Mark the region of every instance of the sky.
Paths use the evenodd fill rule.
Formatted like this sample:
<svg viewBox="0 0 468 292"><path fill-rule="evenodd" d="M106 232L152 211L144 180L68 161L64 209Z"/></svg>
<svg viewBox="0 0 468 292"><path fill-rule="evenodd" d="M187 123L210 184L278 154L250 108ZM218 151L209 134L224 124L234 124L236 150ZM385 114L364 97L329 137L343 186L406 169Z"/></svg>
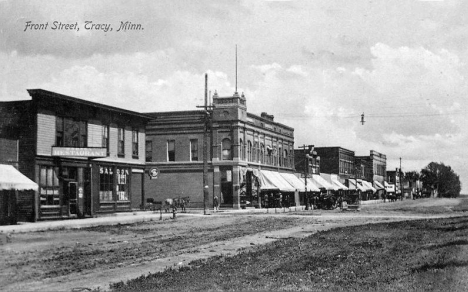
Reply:
<svg viewBox="0 0 468 292"><path fill-rule="evenodd" d="M239 93L246 93L248 111L259 116L262 111L275 116L275 121L293 127L295 131L295 145L339 146L355 151L356 155L369 155L370 149L387 155L387 170L393 170L401 165L403 171L420 170L433 161L450 165L461 178L463 192L468 192L468 152L464 149L468 142L468 65L468 1L446 0L419 1L415 0L319 1L214 0L66 1L18 1L0 0L0 101L30 99L26 89L39 88L139 112L195 110L197 105L204 105L204 74L208 74L208 91L224 96L232 95L236 87L236 45L237 49L237 85ZM364 112L366 122L362 125L359 120ZM119 29L122 23L127 23L126 28Z"/></svg>

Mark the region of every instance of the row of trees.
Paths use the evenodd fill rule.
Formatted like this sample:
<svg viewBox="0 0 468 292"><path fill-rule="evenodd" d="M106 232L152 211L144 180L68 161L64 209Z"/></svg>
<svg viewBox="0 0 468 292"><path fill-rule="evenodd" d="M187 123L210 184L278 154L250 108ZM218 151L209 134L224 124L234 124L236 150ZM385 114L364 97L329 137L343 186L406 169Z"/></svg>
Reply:
<svg viewBox="0 0 468 292"><path fill-rule="evenodd" d="M436 196L445 197L459 197L461 190L461 184L459 176L455 173L451 167L442 163L431 162L424 168L419 173L415 171L410 171L405 173L404 176L405 180L412 182L419 180L423 182L423 188L433 191Z"/></svg>

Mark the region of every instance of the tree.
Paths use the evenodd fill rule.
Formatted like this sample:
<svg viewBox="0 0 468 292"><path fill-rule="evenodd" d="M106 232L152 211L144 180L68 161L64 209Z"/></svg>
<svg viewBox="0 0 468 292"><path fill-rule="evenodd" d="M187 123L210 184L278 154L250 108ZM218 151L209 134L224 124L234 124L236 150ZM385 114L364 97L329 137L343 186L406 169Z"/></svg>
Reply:
<svg viewBox="0 0 468 292"><path fill-rule="evenodd" d="M425 188L429 188L434 191L435 194L444 197L457 197L460 195L461 187L461 183L459 177L453 170L450 166L447 166L442 163L430 162L425 168L421 170L421 180Z"/></svg>
<svg viewBox="0 0 468 292"><path fill-rule="evenodd" d="M420 173L416 171L409 171L404 174L404 178L408 183L409 181L409 187L412 188L415 182L420 179Z"/></svg>

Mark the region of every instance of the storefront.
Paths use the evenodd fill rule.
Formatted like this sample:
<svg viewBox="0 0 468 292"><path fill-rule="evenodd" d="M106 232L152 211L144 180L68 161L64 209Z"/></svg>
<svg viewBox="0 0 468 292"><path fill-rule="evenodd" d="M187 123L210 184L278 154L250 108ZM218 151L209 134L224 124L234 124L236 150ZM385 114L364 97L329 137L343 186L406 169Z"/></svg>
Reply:
<svg viewBox="0 0 468 292"><path fill-rule="evenodd" d="M24 213L24 205L30 205L31 207L34 199L34 191L37 191L38 185L25 176L12 166L8 165L0 164L0 225L16 224L19 219L24 219L21 217L26 217L30 216L30 212Z"/></svg>
<svg viewBox="0 0 468 292"><path fill-rule="evenodd" d="M143 189L143 176L145 165L145 125L150 118L142 114L39 89L27 90L33 99L9 103L0 103L0 107L5 114L0 120L17 129L16 137L18 139L17 146L18 168L30 179L36 182L39 187L33 198L24 208L29 208L31 215L28 221L51 219L78 218L91 217L99 213L108 212L128 211L141 208L144 194Z"/></svg>

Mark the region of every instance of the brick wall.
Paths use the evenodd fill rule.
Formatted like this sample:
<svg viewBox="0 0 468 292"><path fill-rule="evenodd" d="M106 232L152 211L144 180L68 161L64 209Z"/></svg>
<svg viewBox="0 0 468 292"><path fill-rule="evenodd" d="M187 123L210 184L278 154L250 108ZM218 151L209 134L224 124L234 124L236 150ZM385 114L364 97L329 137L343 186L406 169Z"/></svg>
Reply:
<svg viewBox="0 0 468 292"><path fill-rule="evenodd" d="M183 172L184 171L161 173L157 179L151 180L145 178L145 198L152 198L156 201L163 201L168 198L184 197L189 196L191 203L188 207L196 207L200 208L203 207L203 172L201 171ZM213 179L213 174L211 171L208 176L209 186L209 192L210 204L212 204L213 192L212 194L213 187L212 183Z"/></svg>

